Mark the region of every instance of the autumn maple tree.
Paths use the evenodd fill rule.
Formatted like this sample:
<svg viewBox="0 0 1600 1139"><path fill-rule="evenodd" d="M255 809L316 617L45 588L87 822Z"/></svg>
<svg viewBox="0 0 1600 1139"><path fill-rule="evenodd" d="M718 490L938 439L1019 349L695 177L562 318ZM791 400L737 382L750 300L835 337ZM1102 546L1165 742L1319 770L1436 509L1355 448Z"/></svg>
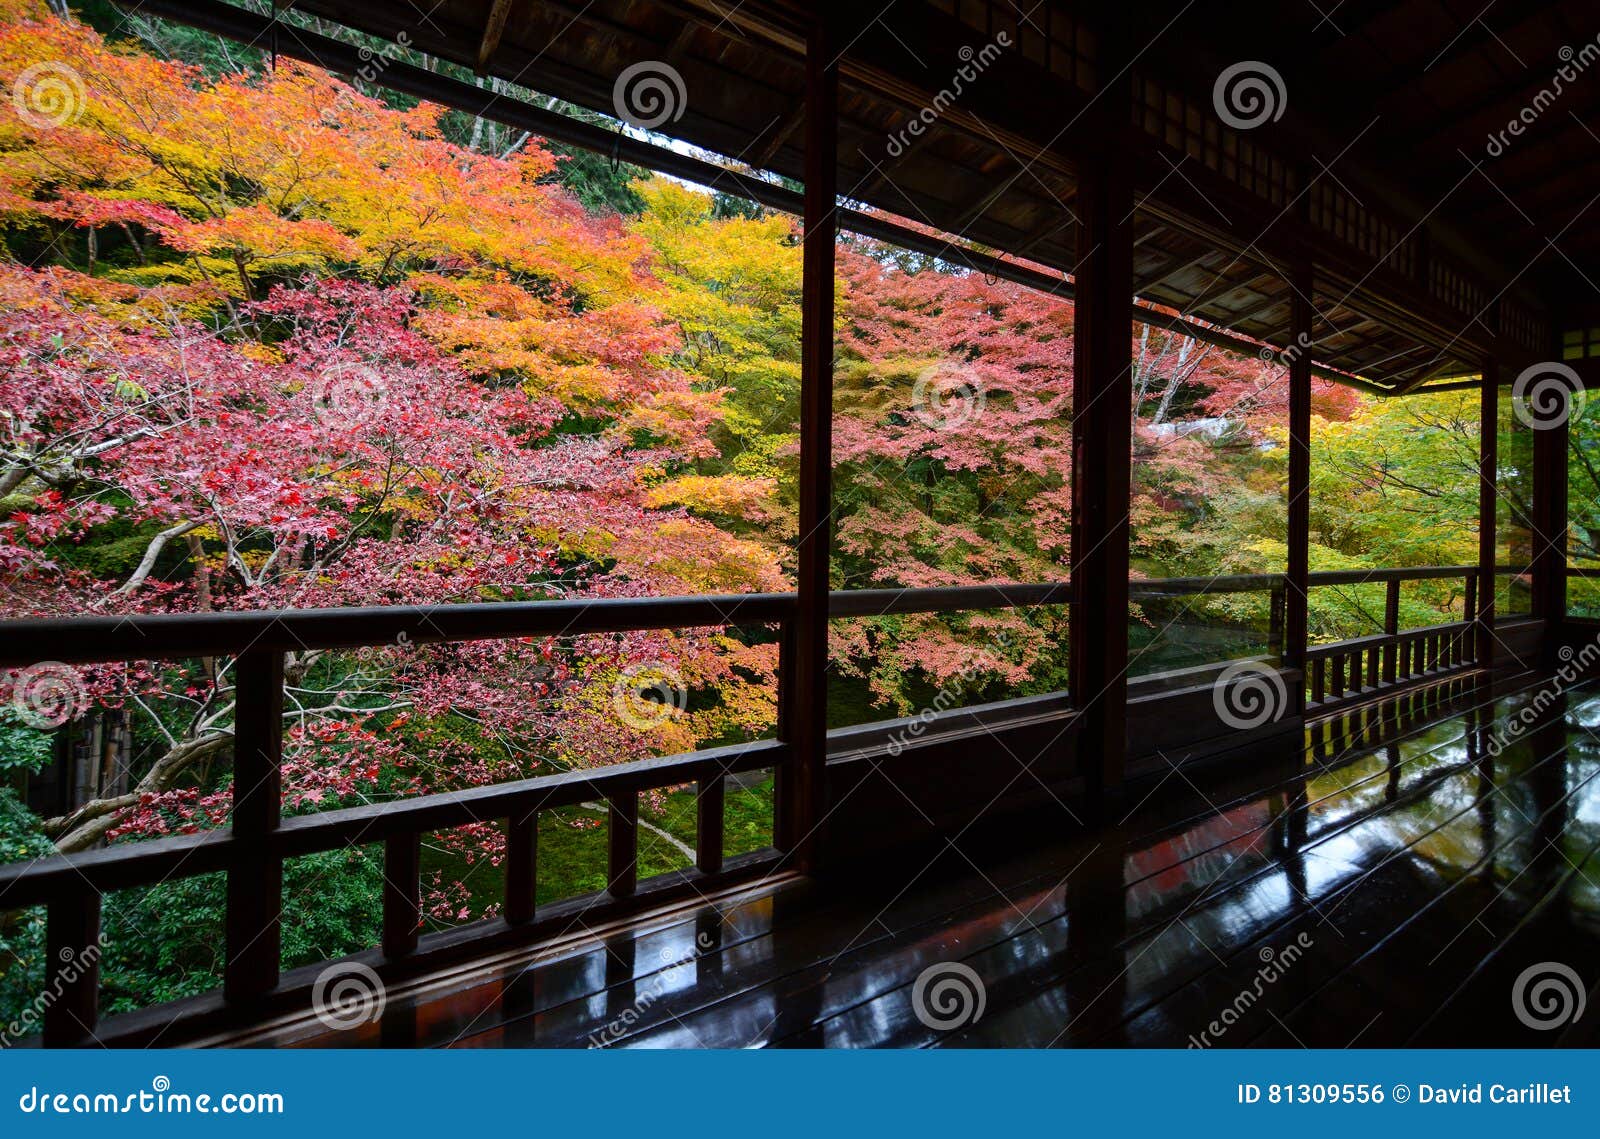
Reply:
<svg viewBox="0 0 1600 1139"><path fill-rule="evenodd" d="M394 98L292 62L159 54L30 0L0 0L0 81L17 96L0 125L0 577L5 617L744 593L791 589L796 518L801 259L798 221L662 178L580 186L579 166L548 143ZM832 587L846 590L1065 580L1071 569L1072 301L855 236L838 244ZM760 736L775 724L777 647L773 630L724 628L289 653L283 802L291 813L514 779ZM1155 309L1135 333L1132 559L1138 577L1282 571L1287 377L1281 360L1209 347L1166 329ZM1477 490L1459 487L1477 426L1465 401L1384 405L1320 380L1315 389L1313 568L1456 560ZM113 713L133 725L127 786L86 797L17 841L32 856L40 834L61 851L226 825L230 797L234 661L223 658L79 668L74 715ZM835 719L903 715L952 684L966 703L1064 687L1066 614L1063 606L834 622ZM427 908L441 922L493 912L473 873L502 857L499 828L477 824L434 836ZM306 909L305 959L358 948L376 879L367 874L337 902ZM38 767L49 741L0 714L0 760ZM216 908L216 886L187 883L142 901L141 920L159 926L167 896L194 913ZM1261 598L1197 598L1206 620L1242 625L1258 620ZM345 864L313 860L290 871L305 890L324 890ZM211 977L202 936L172 932L196 977ZM682 848L659 795L643 824ZM1331 631L1354 610L1314 600ZM656 687L673 698L639 705L639 690Z"/></svg>

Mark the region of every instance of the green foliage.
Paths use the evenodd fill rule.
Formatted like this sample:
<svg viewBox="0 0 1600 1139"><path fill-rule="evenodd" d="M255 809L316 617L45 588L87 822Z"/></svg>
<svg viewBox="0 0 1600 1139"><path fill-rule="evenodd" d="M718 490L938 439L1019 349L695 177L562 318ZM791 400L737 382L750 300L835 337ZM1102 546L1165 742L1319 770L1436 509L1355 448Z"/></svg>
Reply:
<svg viewBox="0 0 1600 1139"><path fill-rule="evenodd" d="M210 874L107 895L103 920L107 943L102 964L103 1000L108 1011L126 1011L211 991L222 983L227 878L221 874ZM282 965L286 969L333 959L377 944L381 931L382 852L369 848L351 848L339 851L321 852L289 860L284 867Z"/></svg>
<svg viewBox="0 0 1600 1139"><path fill-rule="evenodd" d="M52 735L25 722L13 706L0 704L0 780L19 772L37 773L49 759L52 748Z"/></svg>

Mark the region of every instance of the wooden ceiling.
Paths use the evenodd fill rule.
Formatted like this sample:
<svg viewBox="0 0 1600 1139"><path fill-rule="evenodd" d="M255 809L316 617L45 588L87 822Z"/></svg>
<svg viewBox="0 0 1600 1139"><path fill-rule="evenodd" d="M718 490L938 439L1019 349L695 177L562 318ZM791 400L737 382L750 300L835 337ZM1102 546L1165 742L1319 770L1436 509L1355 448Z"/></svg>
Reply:
<svg viewBox="0 0 1600 1139"><path fill-rule="evenodd" d="M1587 0L1496 5L1476 0L1357 0L1229 5L1142 0L1134 26L1133 121L1124 137L1094 137L1087 111L1097 89L1095 3L1056 0L901 0L863 5L842 57L840 184L849 199L1066 275L1073 271L1078 234L1073 212L1078 162L1108 144L1134 150L1137 193L1136 289L1143 299L1279 348L1287 342L1290 264L1309 256L1315 265L1313 357L1320 367L1399 393L1473 374L1491 353L1510 367L1549 356L1564 314L1600 303L1600 210L1590 210L1600 187L1600 12ZM610 116L618 76L634 63L665 62L683 78L682 114L659 130L746 167L800 179L805 5L781 0L442 0L296 0L281 35L308 16L412 47ZM1223 69L1245 60L1268 63L1282 79L1282 118L1237 130L1218 118L1213 88ZM982 72L915 137L905 128L974 61ZM1533 105L1534 121L1495 150L1488 140ZM1573 78L1548 98L1568 47ZM154 5L170 15L208 5Z"/></svg>

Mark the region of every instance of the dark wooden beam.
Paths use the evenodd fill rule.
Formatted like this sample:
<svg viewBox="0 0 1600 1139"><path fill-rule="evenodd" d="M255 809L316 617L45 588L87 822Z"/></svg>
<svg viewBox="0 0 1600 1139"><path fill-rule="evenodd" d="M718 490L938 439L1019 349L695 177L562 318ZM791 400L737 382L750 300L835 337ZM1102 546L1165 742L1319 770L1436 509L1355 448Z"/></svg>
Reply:
<svg viewBox="0 0 1600 1139"><path fill-rule="evenodd" d="M828 606L832 517L831 432L833 409L833 357L838 165L838 90L837 16L830 3L814 14L806 51L804 214L803 218L800 436L797 560L797 615L792 626L792 667L785 690L784 725L794 745L780 785L780 844L803 872L816 867L824 818L828 644Z"/></svg>
<svg viewBox="0 0 1600 1139"><path fill-rule="evenodd" d="M480 76L486 74L488 65L499 47L510 11L514 0L494 0L486 20L483 33L477 52L475 71Z"/></svg>
<svg viewBox="0 0 1600 1139"><path fill-rule="evenodd" d="M1496 587L1497 507L1499 368L1497 359L1492 357L1484 361L1480 388L1479 533L1477 613L1468 615L1475 623L1475 657L1480 667L1491 667L1494 659L1495 636L1494 632Z"/></svg>
<svg viewBox="0 0 1600 1139"><path fill-rule="evenodd" d="M254 1004L277 986L280 971L282 880L282 861L267 850L264 840L279 826L281 811L281 766L284 692L284 653L259 646L240 654L233 667L236 692L232 834L246 848L228 870L226 899L224 993L230 1004Z"/></svg>
<svg viewBox="0 0 1600 1139"><path fill-rule="evenodd" d="M1304 668L1308 641L1311 387L1312 376L1310 351L1314 314L1311 300L1315 283L1309 261L1292 268L1291 292L1290 343L1296 353L1290 361L1289 436L1287 506L1284 647L1285 663L1295 668ZM1288 711L1298 715L1304 713L1305 685L1299 682L1292 687Z"/></svg>
<svg viewBox="0 0 1600 1139"><path fill-rule="evenodd" d="M80 1046L93 1041L98 1020L99 963L103 947L101 943L101 894L80 883L62 891L48 904L44 986L56 999L44 1010L43 1043L48 1047Z"/></svg>
<svg viewBox="0 0 1600 1139"><path fill-rule="evenodd" d="M1114 794L1121 788L1127 756L1126 716L1128 652L1129 524L1131 458L1134 206L1130 166L1125 153L1113 147L1099 153L1081 169L1078 197L1079 241L1074 324L1070 681L1073 702L1081 716L1080 754L1085 782L1092 795ZM1129 29L1125 12L1106 11L1097 67L1102 81L1090 113L1101 120L1090 125L1091 134L1128 119L1132 85L1118 61L1127 59Z"/></svg>
<svg viewBox="0 0 1600 1139"><path fill-rule="evenodd" d="M803 124L805 115L805 99L798 100L789 114L776 122L764 141L753 151L748 159L748 164L754 169L765 169L781 149Z"/></svg>
<svg viewBox="0 0 1600 1139"><path fill-rule="evenodd" d="M1540 426L1533 428L1534 470L1534 545L1532 603L1533 615L1546 621L1542 655L1547 665L1555 665L1559 628L1565 617L1566 603L1568 426L1563 416L1553 422L1540 418Z"/></svg>

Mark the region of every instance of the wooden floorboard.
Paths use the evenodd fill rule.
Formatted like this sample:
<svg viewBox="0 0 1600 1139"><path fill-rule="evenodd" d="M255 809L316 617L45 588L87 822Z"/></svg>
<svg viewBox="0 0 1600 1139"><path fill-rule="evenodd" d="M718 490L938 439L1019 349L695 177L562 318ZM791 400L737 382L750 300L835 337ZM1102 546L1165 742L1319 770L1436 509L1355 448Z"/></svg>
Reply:
<svg viewBox="0 0 1600 1139"><path fill-rule="evenodd" d="M700 907L545 958L519 959L453 987L442 982L392 999L383 1023L333 1035L299 1026L258 1042L317 1045L738 1047L1212 1045L1554 1044L1557 1035L1526 1029L1511 1012L1510 987L1528 961L1549 958L1592 970L1600 940L1600 748L1589 728L1600 716L1600 687L1574 691L1566 721L1542 723L1495 758L1483 752L1489 724L1527 701L1528 689L1491 698L1484 689L1457 684L1328 721L1299 755L1247 768L1178 772L1133 791L1128 817L1091 830L1066 828L1024 850L972 834L844 881L820 879ZM925 970L967 966L983 984L984 1016L953 1028L930 1023L917 983Z"/></svg>

